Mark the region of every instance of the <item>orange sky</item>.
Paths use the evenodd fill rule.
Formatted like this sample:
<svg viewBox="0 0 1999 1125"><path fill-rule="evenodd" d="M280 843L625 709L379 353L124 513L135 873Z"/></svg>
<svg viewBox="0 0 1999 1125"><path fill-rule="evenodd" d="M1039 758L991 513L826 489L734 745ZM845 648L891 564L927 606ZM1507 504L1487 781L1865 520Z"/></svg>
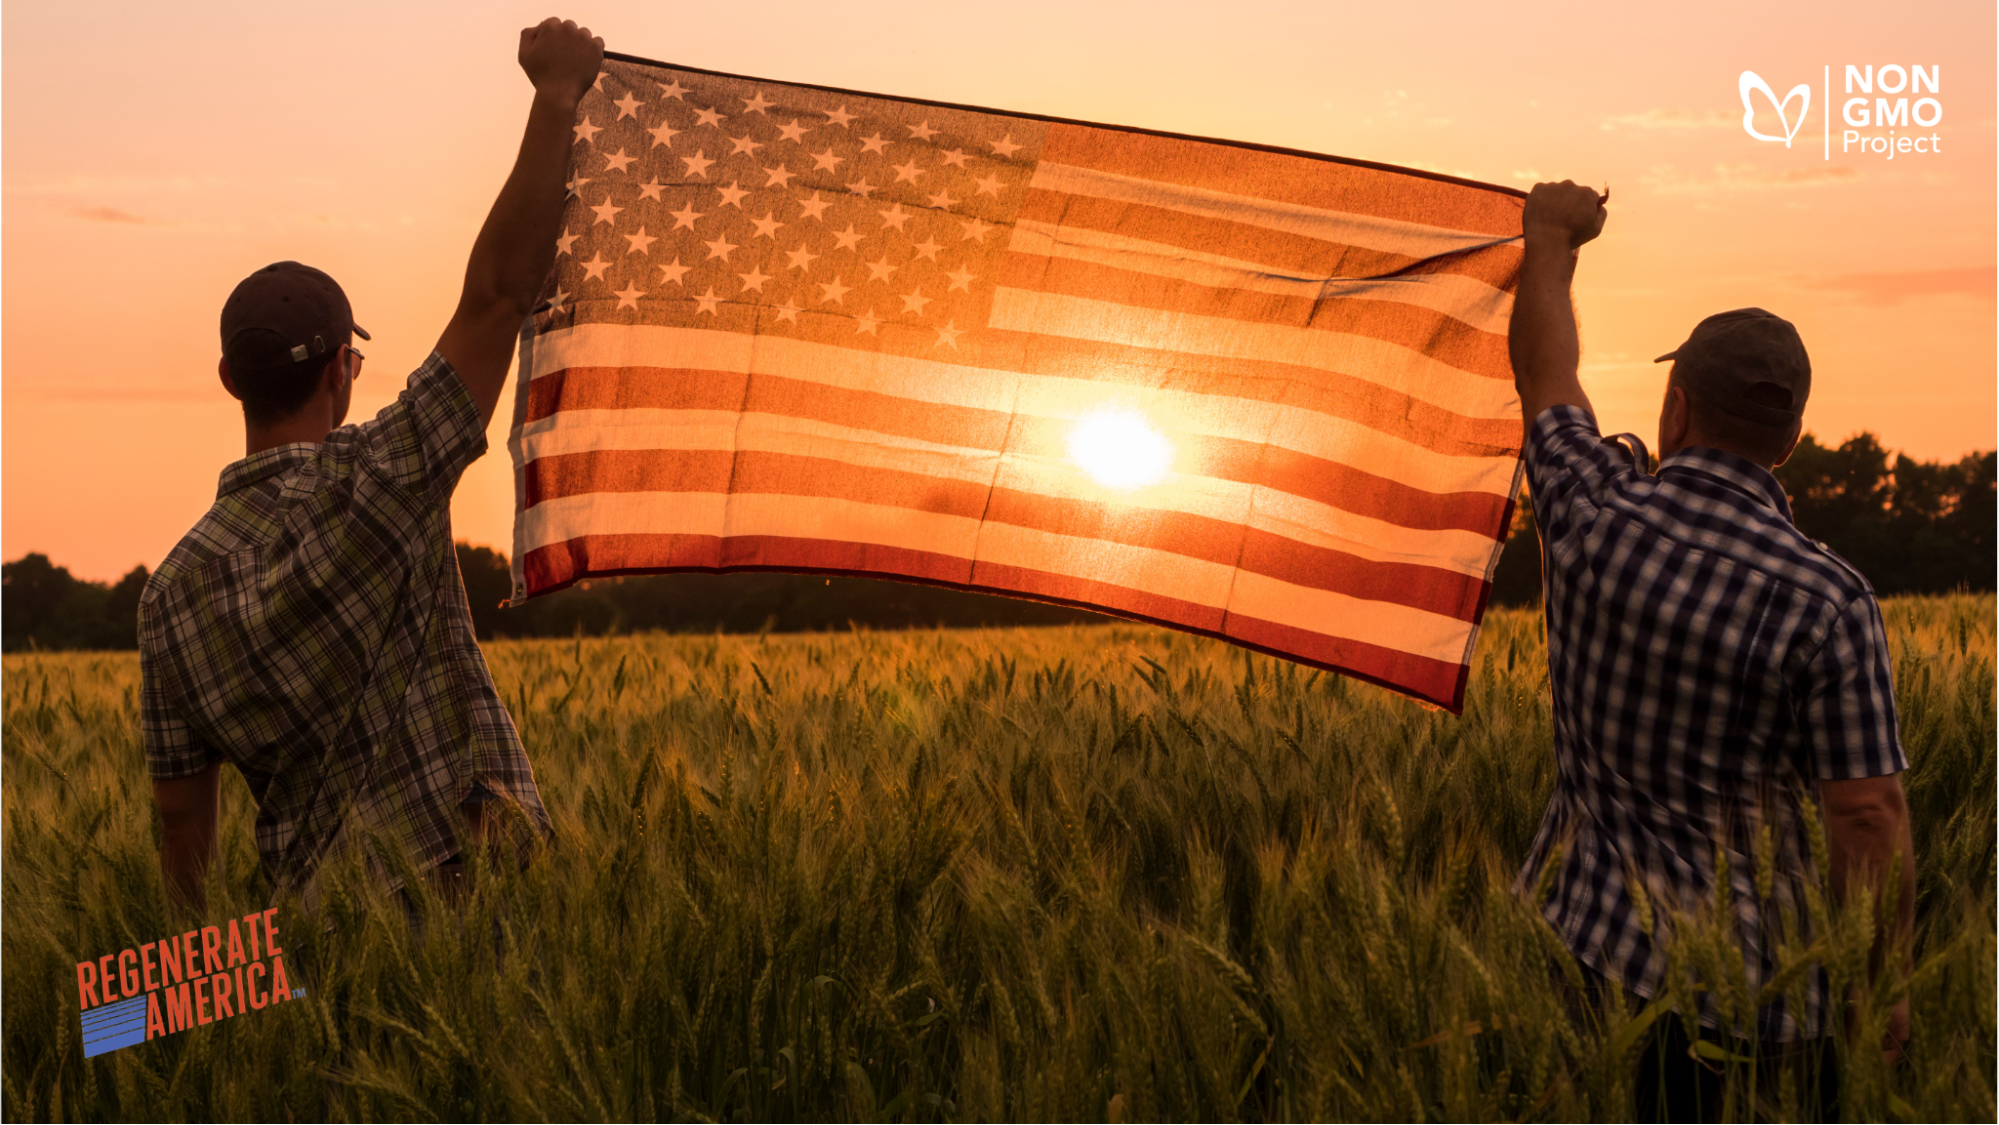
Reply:
<svg viewBox="0 0 1999 1125"><path fill-rule="evenodd" d="M1532 4L1385 5L1014 2L1007 5L598 2L567 8L618 51L738 73L1265 143L1427 168L1512 186L1562 176L1612 187L1612 219L1579 274L1585 381L1608 429L1652 434L1662 370L1649 364L1708 312L1757 303L1796 321L1815 362L1808 428L1828 440L1871 428L1889 447L1936 459L1995 446L1995 25L1991 4ZM455 5L9 4L0 15L4 76L4 232L0 236L1 556L41 550L83 577L104 578L159 561L211 502L218 471L242 454L240 414L215 381L218 308L237 279L273 259L298 258L335 274L375 339L354 403L357 418L378 410L431 347L452 309L470 241L510 163L530 94L513 60L517 31L547 8L489 0ZM1936 154L1844 156L1835 117L1830 161L1822 157L1822 69L1829 65L1837 115L1846 64L1941 67ZM505 547L513 497L501 408L486 457L469 469L453 504L458 536ZM1753 68L1779 93L1809 82L1813 103L1790 148L1746 135L1736 79ZM1783 130L1766 109L1759 130Z"/></svg>

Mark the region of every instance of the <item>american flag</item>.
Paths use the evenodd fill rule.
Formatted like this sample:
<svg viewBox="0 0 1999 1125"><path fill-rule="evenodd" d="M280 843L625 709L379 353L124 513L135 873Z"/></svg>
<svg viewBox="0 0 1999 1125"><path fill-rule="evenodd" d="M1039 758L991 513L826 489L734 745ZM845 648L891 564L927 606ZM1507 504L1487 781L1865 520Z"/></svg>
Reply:
<svg viewBox="0 0 1999 1125"><path fill-rule="evenodd" d="M1505 335L1520 254L1520 193L1415 171L1250 146L726 75L613 56L578 113L569 205L546 298L525 331L511 442L518 492L514 561L516 600L600 576L684 570L782 570L890 577L1075 604L1205 634L1374 681L1456 711L1518 483L1520 424Z"/></svg>

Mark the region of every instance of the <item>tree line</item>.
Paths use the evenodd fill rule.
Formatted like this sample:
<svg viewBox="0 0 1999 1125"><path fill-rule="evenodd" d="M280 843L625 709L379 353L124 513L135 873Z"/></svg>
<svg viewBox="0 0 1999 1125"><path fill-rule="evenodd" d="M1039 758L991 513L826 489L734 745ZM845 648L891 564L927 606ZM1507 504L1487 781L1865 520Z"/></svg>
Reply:
<svg viewBox="0 0 1999 1125"><path fill-rule="evenodd" d="M500 551L459 543L456 551L475 627L481 639L607 634L648 630L750 632L1060 624L1102 619L1086 610L874 579L776 573L667 575L591 581L518 607L501 607L511 589L508 561ZM1798 528L1853 563L1881 595L1995 588L1995 475L1999 454L1984 452L1952 462L1924 462L1887 451L1871 433L1863 433L1834 448L1807 436L1776 475L1790 497ZM137 608L149 571L141 565L113 584L78 579L39 552L0 565L0 650L135 649ZM1523 499L1494 579L1491 601L1500 605L1536 605L1540 597L1540 553L1530 509Z"/></svg>

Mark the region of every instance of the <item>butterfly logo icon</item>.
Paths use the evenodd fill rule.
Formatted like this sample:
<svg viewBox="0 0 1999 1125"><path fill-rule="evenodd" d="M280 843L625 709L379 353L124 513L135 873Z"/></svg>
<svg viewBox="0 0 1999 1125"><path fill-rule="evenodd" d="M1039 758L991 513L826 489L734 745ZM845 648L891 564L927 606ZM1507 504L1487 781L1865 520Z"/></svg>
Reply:
<svg viewBox="0 0 1999 1125"><path fill-rule="evenodd" d="M1748 135L1760 141L1781 142L1788 148L1807 116L1810 106L1810 89L1808 84L1798 84L1780 101L1766 81L1753 71L1744 70L1739 77L1739 92L1744 107L1743 128ZM1751 98L1752 91L1760 91L1775 110L1785 131L1782 136L1769 135L1758 131L1754 125L1755 108ZM1787 108L1794 99L1803 99L1800 110L1795 122L1788 117Z"/></svg>

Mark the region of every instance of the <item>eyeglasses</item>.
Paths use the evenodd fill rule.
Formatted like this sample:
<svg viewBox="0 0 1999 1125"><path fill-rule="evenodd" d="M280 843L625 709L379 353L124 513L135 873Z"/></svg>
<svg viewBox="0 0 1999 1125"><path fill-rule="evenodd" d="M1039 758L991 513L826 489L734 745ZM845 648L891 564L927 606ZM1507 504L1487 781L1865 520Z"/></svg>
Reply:
<svg viewBox="0 0 1999 1125"><path fill-rule="evenodd" d="M361 362L365 360L365 355L357 349L349 345L347 350L352 356L354 360L354 369L350 377L358 374Z"/></svg>

